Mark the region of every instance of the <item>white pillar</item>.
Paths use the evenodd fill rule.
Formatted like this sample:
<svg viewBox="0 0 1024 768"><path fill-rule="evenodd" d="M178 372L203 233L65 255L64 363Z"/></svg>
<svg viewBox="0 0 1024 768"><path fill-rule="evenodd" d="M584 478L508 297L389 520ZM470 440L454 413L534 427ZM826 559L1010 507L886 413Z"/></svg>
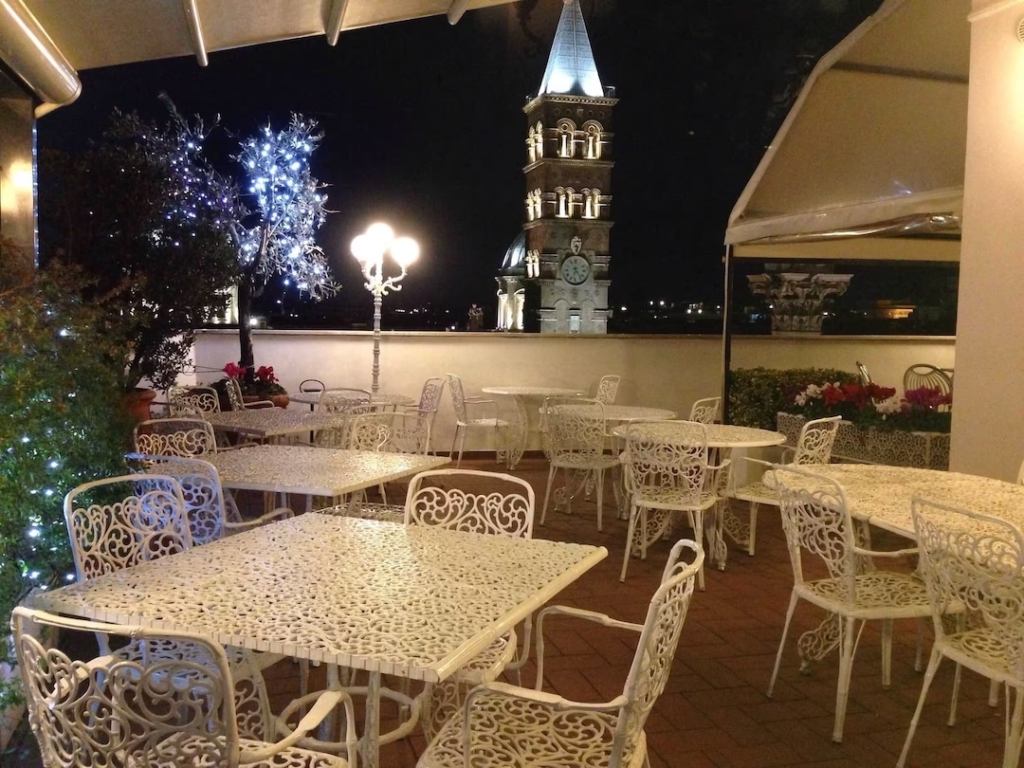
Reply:
<svg viewBox="0 0 1024 768"><path fill-rule="evenodd" d="M1003 0L974 0L971 19L971 51L963 234L960 271L951 460L951 469L1012 480L1024 455L1024 343L1020 343L1024 320L1024 46L1015 36L1016 25L1024 12L1024 0L1008 3Z"/></svg>

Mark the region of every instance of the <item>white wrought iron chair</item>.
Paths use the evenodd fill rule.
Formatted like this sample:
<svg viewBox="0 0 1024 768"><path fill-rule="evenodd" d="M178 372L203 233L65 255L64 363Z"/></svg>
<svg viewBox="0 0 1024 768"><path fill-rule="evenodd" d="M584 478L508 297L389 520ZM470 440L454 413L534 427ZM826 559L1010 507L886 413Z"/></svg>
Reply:
<svg viewBox="0 0 1024 768"><path fill-rule="evenodd" d="M614 404L621 381L620 375L608 374L601 377L598 383L594 399L605 405Z"/></svg>
<svg viewBox="0 0 1024 768"><path fill-rule="evenodd" d="M671 421L676 433L670 441L661 440L644 431L644 423L633 423L628 426L622 460L629 510L629 519L620 582L625 580L630 556L635 553L645 560L649 546L664 536L671 528L674 515L684 512L697 540L702 539L704 528L704 513L718 502L719 474L728 471L729 459L716 466L709 463L706 425L694 422ZM704 576L702 568L698 575L700 589L704 590Z"/></svg>
<svg viewBox="0 0 1024 768"><path fill-rule="evenodd" d="M540 524L545 524L554 477L558 469L563 469L566 480L566 505L571 505L573 491L569 486L573 482L570 472L583 473L582 486L593 481L596 488L597 530L603 531L603 496L605 472L620 465L619 456L604 452L607 428L603 404L597 400L578 398L550 398L545 398L542 413L542 420L544 424L544 450L550 463Z"/></svg>
<svg viewBox="0 0 1024 768"><path fill-rule="evenodd" d="M250 766L254 768L346 768L349 764L345 759L294 747L340 703L345 707L347 726L346 743L349 755L355 756L354 708L348 694L337 690L324 692L291 734L273 744L265 741L273 726L264 687L241 709L230 691L237 691L240 680L234 677L223 649L213 641L199 635L83 621L18 607L12 617L14 642L31 724L46 768L76 768L80 766ZM128 660L107 654L92 659L74 660L59 649L45 647L38 636L59 631L64 634L94 633L109 647L111 637L175 651Z"/></svg>
<svg viewBox="0 0 1024 768"><path fill-rule="evenodd" d="M762 479L738 488L728 489L727 497L747 502L749 506L748 520L744 523L731 508L725 516L725 531L738 545L746 547L749 557L755 554L758 512L761 505L778 507L779 503L778 491ZM832 451L842 417L836 416L809 421L801 428L796 447L788 464L800 466L823 465L830 463ZM744 457L748 463L771 467L771 463Z"/></svg>
<svg viewBox="0 0 1024 768"><path fill-rule="evenodd" d="M859 383L864 386L870 385L873 382L869 372L865 364L860 361L856 361L856 365L858 372Z"/></svg>
<svg viewBox="0 0 1024 768"><path fill-rule="evenodd" d="M458 444L458 458L455 466L460 467L467 432L472 429L494 431L498 455L503 449L508 461L512 460L508 442L509 422L498 417L497 405L494 400L466 396L461 378L457 374L448 373L447 377L456 419L456 426L449 455L449 459L454 455L456 444ZM482 406L489 406L494 415L482 417L470 417L470 409L477 410Z"/></svg>
<svg viewBox="0 0 1024 768"><path fill-rule="evenodd" d="M948 725L955 725L957 699L962 666L1006 687L1006 717L1003 768L1016 768L1020 765L1024 730L1024 537L1019 529L1005 520L965 510L916 496L912 503L913 522L920 555L919 568L927 590L935 636L918 703L897 766L904 767L931 683L943 658L949 658L957 665ZM1016 693L1011 713L1011 691Z"/></svg>
<svg viewBox="0 0 1024 768"><path fill-rule="evenodd" d="M721 402L721 397L710 397L697 400L692 404L688 420L692 422L701 423L707 425L714 424L719 417Z"/></svg>
<svg viewBox="0 0 1024 768"><path fill-rule="evenodd" d="M404 418L395 422L395 439L398 444L396 448L402 452L420 453L425 454L432 453L432 431L437 412L439 408L446 380L440 377L431 377L425 380L418 403L411 406L400 407L395 411ZM416 450L408 450L410 446Z"/></svg>
<svg viewBox="0 0 1024 768"><path fill-rule="evenodd" d="M939 390L944 394L952 394L953 384L951 376L944 370L929 364L913 364L905 371L903 379L904 391L926 387Z"/></svg>
<svg viewBox="0 0 1024 768"><path fill-rule="evenodd" d="M704 554L695 542L683 540L674 545L643 625L615 620L606 615L571 607L550 606L539 613L537 623L537 678L534 690L495 682L476 687L453 718L449 720L421 757L417 768L505 768L509 766L600 766L610 768L636 768L649 764L644 727L649 715L667 683L692 596L695 576L701 569ZM555 616L583 620L605 627L630 631L639 635L636 651L622 693L608 702L596 703L571 701L543 690L544 651L543 622ZM684 551L693 557L691 563L681 560Z"/></svg>
<svg viewBox="0 0 1024 768"><path fill-rule="evenodd" d="M404 521L406 525L434 526L452 530L520 538L532 538L535 510L535 494L529 483L511 475L481 471L441 469L420 473L411 480L406 500ZM529 617L522 624L523 647L517 658L517 635L514 630L508 632L471 660L447 681L427 687L420 718L428 741L458 708L471 687L493 681L506 669L518 670L522 667L528 654L532 621Z"/></svg>
<svg viewBox="0 0 1024 768"><path fill-rule="evenodd" d="M248 409L270 408L275 407L274 403L269 400L262 400L245 403L240 383L235 379L229 378L224 381L225 390L230 410L237 411Z"/></svg>
<svg viewBox="0 0 1024 768"><path fill-rule="evenodd" d="M321 393L327 389L327 388L324 382L318 379L310 378L301 381L298 387L298 391L301 393Z"/></svg>
<svg viewBox="0 0 1024 768"><path fill-rule="evenodd" d="M212 387L200 386L194 386L184 387L174 386L167 389L170 416L200 416L204 413L217 413L221 411L218 393Z"/></svg>
<svg viewBox="0 0 1024 768"><path fill-rule="evenodd" d="M840 653L834 723L832 738L834 742L842 742L853 660L864 623L870 620L882 620L882 685L888 687L891 680L891 656L893 620L928 617L930 610L924 585L915 574L874 569L873 558L895 558L915 554L917 550L876 551L860 546L841 486L832 480L789 465L779 465L772 471L779 489L781 514L794 580L784 626L767 694L772 697L789 629L798 601L805 600L829 612L835 633L823 637L823 643L838 645ZM828 576L808 580L805 576L805 560L825 567Z"/></svg>
<svg viewBox="0 0 1024 768"><path fill-rule="evenodd" d="M179 418L151 419L140 422L133 428L133 444L136 452L144 454L189 457L215 453L217 449L215 433L210 423L200 418L177 417Z"/></svg>
<svg viewBox="0 0 1024 768"><path fill-rule="evenodd" d="M170 476L176 479L181 486L187 519L193 546L199 546L233 534L243 532L275 521L290 518L294 512L286 507L278 508L258 518L247 520L242 518L233 500L225 493L216 467L209 462L198 458L191 458L168 455L151 455L137 453L127 456L130 461L139 463L147 473Z"/></svg>

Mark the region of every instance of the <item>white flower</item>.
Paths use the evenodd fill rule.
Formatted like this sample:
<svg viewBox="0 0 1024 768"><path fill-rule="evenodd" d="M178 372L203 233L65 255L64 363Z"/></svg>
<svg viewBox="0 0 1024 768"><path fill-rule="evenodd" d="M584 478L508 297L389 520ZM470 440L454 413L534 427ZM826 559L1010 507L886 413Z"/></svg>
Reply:
<svg viewBox="0 0 1024 768"><path fill-rule="evenodd" d="M878 413L885 415L899 413L901 409L901 401L900 397L894 394L894 395L884 400L875 402L875 408Z"/></svg>

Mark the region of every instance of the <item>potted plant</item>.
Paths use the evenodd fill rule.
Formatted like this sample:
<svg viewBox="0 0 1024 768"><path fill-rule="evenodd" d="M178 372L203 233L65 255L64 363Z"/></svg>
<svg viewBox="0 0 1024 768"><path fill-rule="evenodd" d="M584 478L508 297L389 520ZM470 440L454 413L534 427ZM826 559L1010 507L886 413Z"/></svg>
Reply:
<svg viewBox="0 0 1024 768"><path fill-rule="evenodd" d="M289 402L287 391L281 386L275 374L272 366L260 366L251 371L251 375L246 375L250 371L245 367L232 362L224 366L225 377L214 385L221 397L222 407L230 408L225 385L226 380L233 380L237 382L242 392L243 402L270 401L277 407L286 408Z"/></svg>

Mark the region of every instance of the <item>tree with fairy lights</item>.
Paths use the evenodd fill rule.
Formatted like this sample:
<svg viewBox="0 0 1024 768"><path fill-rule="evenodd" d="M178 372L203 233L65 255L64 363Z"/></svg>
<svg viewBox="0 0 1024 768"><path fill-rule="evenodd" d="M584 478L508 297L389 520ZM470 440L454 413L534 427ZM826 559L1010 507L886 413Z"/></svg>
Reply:
<svg viewBox="0 0 1024 768"><path fill-rule="evenodd" d="M235 157L247 179L246 192L242 192L230 230L237 246L241 273L238 284L238 312L240 343L240 365L249 372L253 371L254 358L251 334L251 306L274 275L283 275L286 286L292 286L315 301L333 295L339 288L330 275L326 254L315 242L315 234L326 218L326 197L323 187L311 173L310 158L322 139L315 122L294 114L287 128L276 132L268 123L257 134L241 141L241 150Z"/></svg>

